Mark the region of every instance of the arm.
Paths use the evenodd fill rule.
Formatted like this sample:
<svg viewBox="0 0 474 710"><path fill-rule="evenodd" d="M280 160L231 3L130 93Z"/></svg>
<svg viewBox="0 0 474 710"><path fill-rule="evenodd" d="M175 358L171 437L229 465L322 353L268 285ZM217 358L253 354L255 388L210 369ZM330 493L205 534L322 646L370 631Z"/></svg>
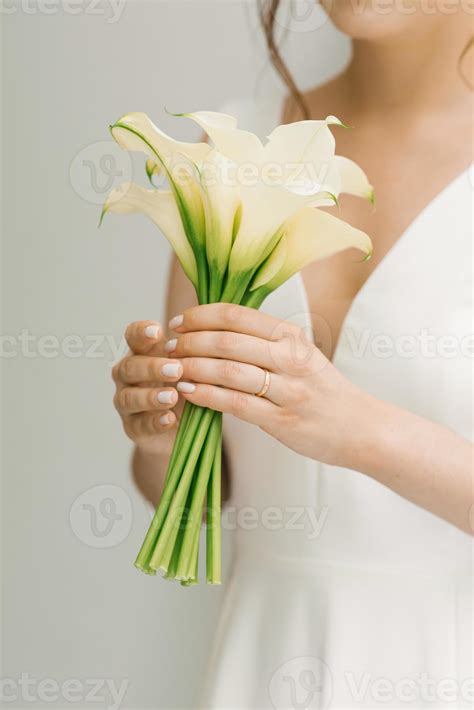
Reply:
<svg viewBox="0 0 474 710"><path fill-rule="evenodd" d="M365 395L359 409L362 413L362 431L364 435L365 445L360 441L349 467L367 474L404 497L471 534L474 532L473 461L473 447L471 442L459 436L445 427L390 404Z"/></svg>
<svg viewBox="0 0 474 710"><path fill-rule="evenodd" d="M183 396L191 402L231 414L255 424L297 452L325 463L350 468L372 477L404 497L467 532L473 533L473 503L472 444L444 427L370 396L348 381L306 337L301 329L251 309L225 304L213 304L184 311L181 325L175 329L178 337L170 342L167 351L182 362L184 379L193 380ZM271 383L265 399L253 396L262 388L265 368L271 373Z"/></svg>

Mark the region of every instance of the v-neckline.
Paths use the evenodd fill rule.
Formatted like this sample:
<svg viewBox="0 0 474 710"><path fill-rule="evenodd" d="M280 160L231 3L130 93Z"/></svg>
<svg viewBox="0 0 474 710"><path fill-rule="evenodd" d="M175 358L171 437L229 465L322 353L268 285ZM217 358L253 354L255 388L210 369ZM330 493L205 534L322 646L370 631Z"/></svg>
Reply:
<svg viewBox="0 0 474 710"><path fill-rule="evenodd" d="M402 232L382 258L378 264L369 275L355 295L343 319L339 332L339 336L331 358L332 363L336 361L341 341L341 337L358 304L371 287L373 282L376 278L380 278L380 272L387 268L387 264L396 256L399 250L415 227L418 225L419 221L429 213L435 204L445 197L457 183L461 181L463 177L467 178L470 171L474 165L472 161L468 166L461 171L442 188L436 194L416 215ZM309 327L314 343L314 325L312 321L310 302L304 280L301 271L297 275L297 281L301 294L307 316L307 326Z"/></svg>

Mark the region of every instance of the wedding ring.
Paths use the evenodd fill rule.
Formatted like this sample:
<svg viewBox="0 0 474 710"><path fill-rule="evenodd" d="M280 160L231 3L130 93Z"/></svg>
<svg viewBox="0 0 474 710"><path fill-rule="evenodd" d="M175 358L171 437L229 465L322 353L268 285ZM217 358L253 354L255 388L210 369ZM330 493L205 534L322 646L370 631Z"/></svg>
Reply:
<svg viewBox="0 0 474 710"><path fill-rule="evenodd" d="M271 377L270 373L269 371L265 369L264 371L265 377L263 385L260 391L255 394L256 397L263 397L268 391L270 385Z"/></svg>

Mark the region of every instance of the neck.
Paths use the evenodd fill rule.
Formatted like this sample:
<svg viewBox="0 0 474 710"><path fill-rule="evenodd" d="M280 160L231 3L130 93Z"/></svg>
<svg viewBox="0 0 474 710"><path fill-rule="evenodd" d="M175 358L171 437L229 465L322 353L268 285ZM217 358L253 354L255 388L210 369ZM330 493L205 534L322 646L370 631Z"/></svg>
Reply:
<svg viewBox="0 0 474 710"><path fill-rule="evenodd" d="M353 44L353 57L344 75L348 90L354 102L364 111L390 109L393 113L406 108L412 111L457 107L461 102L471 103L472 96L460 72L459 59L469 40L469 28L456 17L451 23L445 16L440 23L423 34L417 33L382 41L355 40ZM469 63L470 56L466 58L464 65Z"/></svg>

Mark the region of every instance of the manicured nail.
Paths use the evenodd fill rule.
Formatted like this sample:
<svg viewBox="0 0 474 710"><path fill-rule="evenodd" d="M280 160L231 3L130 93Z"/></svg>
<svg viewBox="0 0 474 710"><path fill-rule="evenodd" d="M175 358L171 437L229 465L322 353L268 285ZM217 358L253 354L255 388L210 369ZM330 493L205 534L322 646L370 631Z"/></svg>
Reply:
<svg viewBox="0 0 474 710"><path fill-rule="evenodd" d="M168 325L171 330L173 330L181 326L185 317L182 315L177 315L170 320Z"/></svg>
<svg viewBox="0 0 474 710"><path fill-rule="evenodd" d="M175 350L177 345L177 339L172 339L168 341L167 341L164 347L165 351L167 352L171 352Z"/></svg>
<svg viewBox="0 0 474 710"><path fill-rule="evenodd" d="M177 384L177 388L180 392L187 393L192 393L195 391L196 387L194 384L187 382L182 381Z"/></svg>
<svg viewBox="0 0 474 710"><path fill-rule="evenodd" d="M181 371L181 367L179 363L167 363L161 367L161 373L167 377L178 377Z"/></svg>
<svg viewBox="0 0 474 710"><path fill-rule="evenodd" d="M171 414L167 413L161 416L159 420L161 425L168 425L171 421Z"/></svg>
<svg viewBox="0 0 474 710"><path fill-rule="evenodd" d="M158 336L160 331L160 327L157 325L149 325L145 327L144 332L145 336L151 338L156 339Z"/></svg>
<svg viewBox="0 0 474 710"><path fill-rule="evenodd" d="M170 390L166 390L164 391L160 391L157 396L158 403L159 402L163 404L170 404L173 402L174 398L174 391Z"/></svg>

